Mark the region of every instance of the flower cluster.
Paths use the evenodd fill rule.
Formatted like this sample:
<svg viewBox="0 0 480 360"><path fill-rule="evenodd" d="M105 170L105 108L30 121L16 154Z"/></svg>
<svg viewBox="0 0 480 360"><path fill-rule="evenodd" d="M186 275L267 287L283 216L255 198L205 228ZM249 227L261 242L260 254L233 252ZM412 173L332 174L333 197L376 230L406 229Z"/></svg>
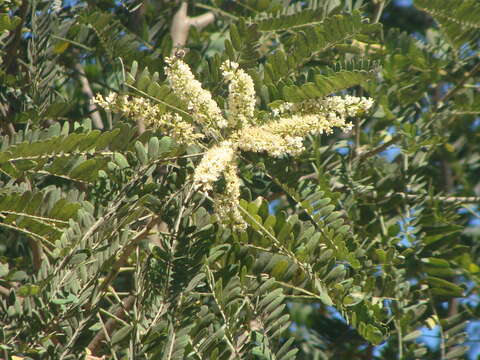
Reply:
<svg viewBox="0 0 480 360"><path fill-rule="evenodd" d="M168 112L164 114L159 106L144 98L140 97L129 97L125 95L118 95L112 92L105 98L99 94L92 101L107 110L119 112L131 118L140 118L144 120L145 125L160 129L167 135L173 138L180 144L194 144L204 138L204 134L196 132L193 125L185 121L179 114Z"/></svg>
<svg viewBox="0 0 480 360"><path fill-rule="evenodd" d="M235 151L231 142L227 141L213 147L205 154L195 170L194 179L194 183L197 188L200 188L205 191L212 191L214 182L218 181L224 172L228 165L234 162Z"/></svg>
<svg viewBox="0 0 480 360"><path fill-rule="evenodd" d="M372 99L352 96L334 96L295 103L284 102L273 107L270 121L259 125L255 124L255 109L256 95L251 77L234 62L227 61L222 64L221 69L229 89L227 117L225 117L209 91L202 88L201 83L195 78L188 65L178 58L174 57L166 59L167 66L165 70L169 84L176 96L186 103L195 125L202 128L203 134L196 131L196 127L182 118L178 113L169 112L165 113L162 108L143 98L110 95L105 99L98 95L95 102L104 108L119 111L130 116L143 118L146 124L160 128L179 142L187 144L196 143L207 135L211 135L215 141L220 141L206 152L194 172L193 181L195 188L199 191L212 194L215 214L221 224L230 225L237 229L244 229L246 225L239 210L240 182L237 172L237 155L239 151L265 152L272 156L297 155L304 151L303 140L309 134L327 134L332 132L334 127L344 130L352 129L348 118L366 113L373 105ZM230 136L221 140L221 134Z"/></svg>
<svg viewBox="0 0 480 360"><path fill-rule="evenodd" d="M272 131L268 125L263 126L249 126L236 133L234 136L237 140L238 148L245 151L260 152L267 152L270 156L278 157L285 154L292 155L297 155L303 151L303 138L296 136L287 135L283 136Z"/></svg>
<svg viewBox="0 0 480 360"><path fill-rule="evenodd" d="M213 198L214 204L214 210L220 222L224 225L229 225L238 230L243 230L247 228L239 209L240 189L240 181L237 173L238 171L236 161L232 161L227 166L223 174L224 180L225 181L224 190L215 193Z"/></svg>
<svg viewBox="0 0 480 360"><path fill-rule="evenodd" d="M214 210L220 222L226 225L231 225L235 228L240 230L245 228L245 224L239 211L238 206L240 195L240 184L237 172L236 150L233 143L229 141L225 141L211 148L204 156L195 170L194 177L194 186L198 189L205 192L213 192Z"/></svg>
<svg viewBox="0 0 480 360"><path fill-rule="evenodd" d="M230 83L228 88L229 92L228 103L229 118L229 126L233 128L241 128L248 124L252 124L255 109L256 95L252 79L244 70L239 68L237 63L227 60L222 64L221 68L224 79Z"/></svg>
<svg viewBox="0 0 480 360"><path fill-rule="evenodd" d="M373 104L371 99L348 96L343 97L333 96L320 100L309 100L298 103L284 103L273 110L274 119L266 124L254 127L246 127L236 134L239 148L246 151L262 152L264 151L273 156L277 157L285 154L296 155L304 151L303 138L310 134L332 133L334 126L344 130L350 130L352 125L346 119L368 111Z"/></svg>
<svg viewBox="0 0 480 360"><path fill-rule="evenodd" d="M369 98L346 95L347 96L332 96L321 99L311 99L297 103L284 102L273 109L272 113L276 118L282 115L317 114L327 115L330 117L337 116L341 118L352 117L367 111L373 106L373 100Z"/></svg>
<svg viewBox="0 0 480 360"><path fill-rule="evenodd" d="M107 110L119 112L127 116L135 118L139 117L143 119L146 124L154 124L162 113L159 107L153 104L147 99L140 97L129 97L125 95L118 95L112 92L105 98L100 94L97 94L93 101L93 102Z"/></svg>
<svg viewBox="0 0 480 360"><path fill-rule="evenodd" d="M202 126L207 133L212 129L225 128L227 124L220 109L208 90L203 89L200 82L196 80L188 65L178 58L173 57L165 59L168 66L165 67L166 75L172 89L178 97L187 103L188 108L196 122Z"/></svg>

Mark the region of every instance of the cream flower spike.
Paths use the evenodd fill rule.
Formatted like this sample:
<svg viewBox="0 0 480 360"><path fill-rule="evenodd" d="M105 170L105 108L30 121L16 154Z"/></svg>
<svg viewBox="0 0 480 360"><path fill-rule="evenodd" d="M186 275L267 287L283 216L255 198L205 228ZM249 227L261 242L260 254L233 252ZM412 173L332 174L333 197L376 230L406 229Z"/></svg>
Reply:
<svg viewBox="0 0 480 360"><path fill-rule="evenodd" d="M246 229L246 224L239 210L240 188L240 181L237 173L238 171L236 161L231 161L227 166L223 175L225 180L225 189L222 193L214 194L213 200L215 213L220 223L227 226L230 225L236 230L240 231Z"/></svg>
<svg viewBox="0 0 480 360"><path fill-rule="evenodd" d="M237 140L238 148L244 151L261 152L267 152L270 156L278 157L285 154L292 155L297 155L304 150L302 137L286 135L287 136L282 136L273 132L268 126L251 126L243 129L236 134Z"/></svg>
<svg viewBox="0 0 480 360"><path fill-rule="evenodd" d="M347 118L367 112L373 104L372 99L349 96L341 97L336 95L319 100L315 99L293 104L285 103L273 110L273 120L263 125L255 127L248 127L235 134L239 149L247 151L261 152L265 151L272 156L278 157L285 154L296 155L303 151L303 138L310 134L332 133L335 126L344 130L351 130L352 124L347 122Z"/></svg>
<svg viewBox="0 0 480 360"><path fill-rule="evenodd" d="M141 97L129 97L125 95L120 96L112 92L104 99L102 95L97 94L93 102L107 110L116 111L135 119L142 118L146 126L150 126L161 130L164 134L173 138L179 143L188 145L195 144L206 136L197 132L193 125L187 122L178 114L169 112L163 114L160 107L149 100Z"/></svg>
<svg viewBox="0 0 480 360"><path fill-rule="evenodd" d="M217 104L213 99L211 93L207 90L203 89L200 82L196 80L189 66L182 60L176 57L165 58L167 65L165 68L166 75L172 89L178 97L187 103L188 108L191 113L194 120L208 131L209 128L219 129L227 127L227 122L223 116L221 111Z"/></svg>
<svg viewBox="0 0 480 360"><path fill-rule="evenodd" d="M213 147L207 151L198 165L195 170L193 183L196 188L206 192L213 190L213 184L220 179L228 165L235 161L235 152L232 142L226 141L218 145Z"/></svg>
<svg viewBox="0 0 480 360"><path fill-rule="evenodd" d="M239 211L240 185L240 181L237 174L237 165L234 146L233 142L225 141L207 151L195 170L193 183L194 187L204 192L213 192L214 211L220 223L224 225L230 225L237 230L242 230L247 227ZM220 192L215 192L214 184L222 179L224 180L224 189Z"/></svg>
<svg viewBox="0 0 480 360"><path fill-rule="evenodd" d="M228 118L230 127L235 128L240 128L253 123L254 110L255 110L256 97L253 80L243 69L240 69L238 63L227 60L222 64L221 69L225 80L229 82L228 110L229 114Z"/></svg>

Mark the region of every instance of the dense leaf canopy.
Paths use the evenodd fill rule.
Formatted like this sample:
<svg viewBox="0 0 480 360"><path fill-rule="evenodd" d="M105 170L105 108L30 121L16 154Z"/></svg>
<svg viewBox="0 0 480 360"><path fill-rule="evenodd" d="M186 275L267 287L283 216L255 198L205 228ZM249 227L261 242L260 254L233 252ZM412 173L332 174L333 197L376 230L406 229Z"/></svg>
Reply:
<svg viewBox="0 0 480 360"><path fill-rule="evenodd" d="M480 3L476 0L415 0L412 5L384 0L288 0L204 1L124 0L79 1L14 0L0 2L0 357L23 359L256 359L462 359L474 356L475 325L480 315L479 290L480 117ZM174 66L192 70L187 84L173 72ZM210 157L212 175L202 188L198 168L208 174ZM218 149L232 150L222 166ZM319 122L315 129L296 129L305 116L304 127ZM342 110L326 104L350 104Z"/></svg>

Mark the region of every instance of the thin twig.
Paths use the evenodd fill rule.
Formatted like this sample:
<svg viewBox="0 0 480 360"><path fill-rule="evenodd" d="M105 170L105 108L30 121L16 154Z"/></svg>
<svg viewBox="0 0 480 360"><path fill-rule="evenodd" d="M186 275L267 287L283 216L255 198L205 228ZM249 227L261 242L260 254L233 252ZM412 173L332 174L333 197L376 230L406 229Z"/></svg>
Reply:
<svg viewBox="0 0 480 360"><path fill-rule="evenodd" d="M374 14L373 18L373 22L374 24L379 22L385 6L385 0L377 0Z"/></svg>
<svg viewBox="0 0 480 360"><path fill-rule="evenodd" d="M432 309L432 311L438 323L439 332L440 336L440 360L444 360L446 356L446 347L444 330L442 324L441 324L439 315L435 306L435 302L434 302L432 293L431 292L429 288L428 293L429 293L430 305Z"/></svg>
<svg viewBox="0 0 480 360"><path fill-rule="evenodd" d="M106 322L103 330L98 332L92 340L87 347L91 352L94 356L98 352L99 348L104 340L105 340L107 335L111 334L120 321L112 317ZM124 299L122 303L115 312L114 316L122 320L126 318L128 312L131 308L133 304L135 298L133 295L129 295Z"/></svg>
<svg viewBox="0 0 480 360"><path fill-rule="evenodd" d="M399 360L403 360L403 336L400 321L396 320L395 322L395 326L397 330L398 348L398 358Z"/></svg>
<svg viewBox="0 0 480 360"><path fill-rule="evenodd" d="M219 301L218 297L215 291L216 286L215 285L215 279L213 274L208 265L205 265L207 282L211 290L212 297L223 319L225 331L224 336L225 341L230 348L233 353L231 357L232 359L234 354L237 359L241 359L241 352L240 354L241 349L237 349L235 345L234 337L231 330L231 326L225 313L224 308L221 301Z"/></svg>
<svg viewBox="0 0 480 360"><path fill-rule="evenodd" d="M401 137L400 135L396 135L390 140L374 149L358 155L358 160L364 160L377 154L382 152L388 148L391 145L397 142Z"/></svg>
<svg viewBox="0 0 480 360"><path fill-rule="evenodd" d="M359 122L361 121L357 118L355 121L354 127L355 139L355 145L353 151L354 156L358 155L358 151L360 147L360 139L361 133L360 126Z"/></svg>
<svg viewBox="0 0 480 360"><path fill-rule="evenodd" d="M111 340L107 330L103 321L100 314L98 313L97 312L97 316L102 326L103 332L102 332L108 342L111 342ZM118 359L114 350L112 346L109 346L110 350L115 360L119 360Z"/></svg>
<svg viewBox="0 0 480 360"><path fill-rule="evenodd" d="M469 197L447 196L435 196L433 197L429 197L433 200L435 200L450 203L480 203L480 197L474 197L476 196ZM426 196L426 194L414 194L397 192L393 194L393 196L397 195L402 197L406 199L417 199L421 196Z"/></svg>
<svg viewBox="0 0 480 360"><path fill-rule="evenodd" d="M132 252L141 240L145 239L149 234L151 229L156 225L159 220L156 216L150 220L150 221L136 236L132 238L126 246L122 249L117 261L113 264L109 273L102 282L99 287L99 292L102 292L108 288L108 287L117 276L121 267L125 264L129 257Z"/></svg>
<svg viewBox="0 0 480 360"><path fill-rule="evenodd" d="M10 295L10 291L9 289L2 286L0 286L0 295L5 296L3 297L8 297Z"/></svg>
<svg viewBox="0 0 480 360"><path fill-rule="evenodd" d="M444 104L460 90L464 85L474 74L480 70L480 62L478 62L470 72L465 72L464 76L460 82L446 93L437 103L435 107L435 111L439 108Z"/></svg>

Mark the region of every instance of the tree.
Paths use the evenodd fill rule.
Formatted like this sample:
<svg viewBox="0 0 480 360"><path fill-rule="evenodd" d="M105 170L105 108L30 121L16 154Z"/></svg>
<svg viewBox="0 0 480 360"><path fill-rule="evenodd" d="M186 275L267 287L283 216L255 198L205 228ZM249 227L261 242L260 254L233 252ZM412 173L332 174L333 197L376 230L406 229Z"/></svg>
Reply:
<svg viewBox="0 0 480 360"><path fill-rule="evenodd" d="M457 4L449 0L415 0L416 13L425 20L420 40L388 24L389 7L382 1L247 1L243 2L91 1L29 1L5 2L0 22L2 125L0 161L0 250L2 345L3 357L70 359L78 358L195 359L320 359L334 357L358 359L449 359L466 357L465 323L479 316L478 302L472 300L478 289L478 233L470 222L478 213L478 59L480 8L475 0ZM425 325L439 330L440 346L431 349L418 340Z"/></svg>

